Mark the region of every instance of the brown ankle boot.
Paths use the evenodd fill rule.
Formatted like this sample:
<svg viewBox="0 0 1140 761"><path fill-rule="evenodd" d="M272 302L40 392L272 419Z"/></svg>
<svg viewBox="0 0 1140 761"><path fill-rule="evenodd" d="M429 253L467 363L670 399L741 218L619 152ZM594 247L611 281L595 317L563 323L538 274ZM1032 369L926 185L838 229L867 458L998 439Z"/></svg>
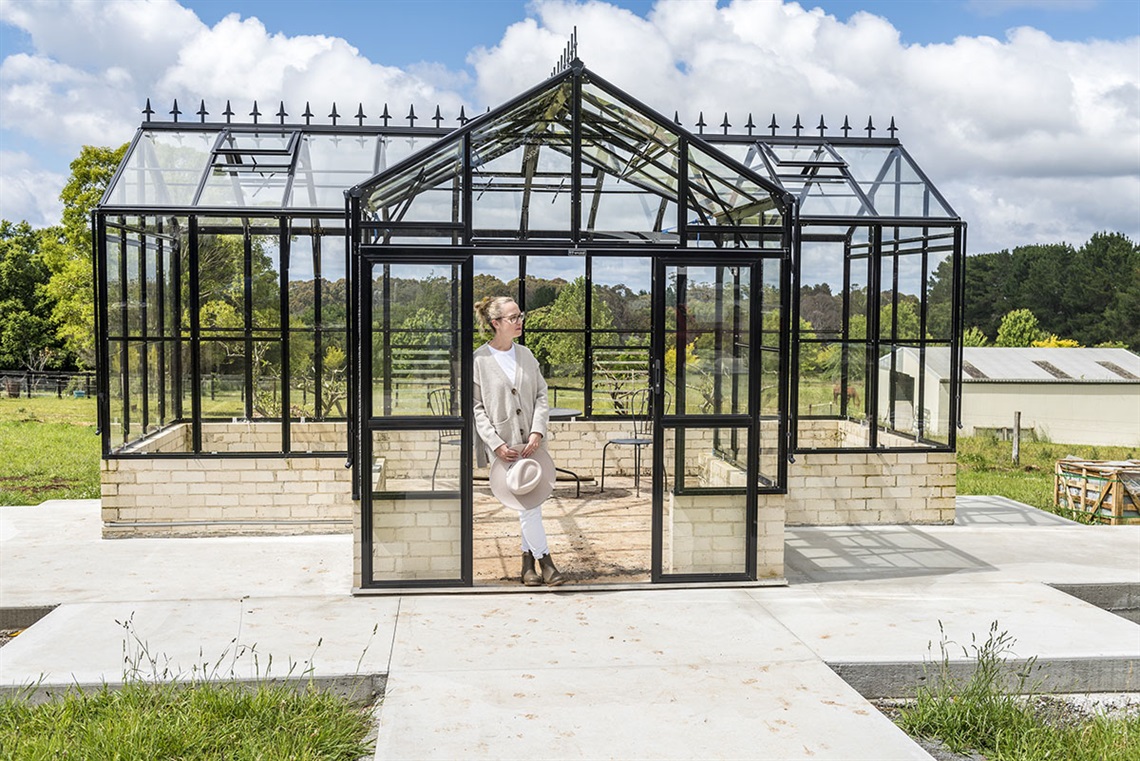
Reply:
<svg viewBox="0 0 1140 761"><path fill-rule="evenodd" d="M545 584L552 586L557 586L565 583L565 578L554 565L551 554L543 555L539 560L539 564L542 572L542 578Z"/></svg>
<svg viewBox="0 0 1140 761"><path fill-rule="evenodd" d="M532 553L528 551L523 553L522 558L522 567L521 580L523 585L530 586L538 586L542 584L542 580L536 571L534 565L534 557Z"/></svg>

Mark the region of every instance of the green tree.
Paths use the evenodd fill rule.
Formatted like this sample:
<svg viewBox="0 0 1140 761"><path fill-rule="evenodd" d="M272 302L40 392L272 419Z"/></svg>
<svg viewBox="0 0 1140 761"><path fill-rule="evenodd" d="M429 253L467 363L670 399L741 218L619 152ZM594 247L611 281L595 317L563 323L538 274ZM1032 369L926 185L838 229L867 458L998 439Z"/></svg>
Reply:
<svg viewBox="0 0 1140 761"><path fill-rule="evenodd" d="M969 347L983 347L989 345L989 338L978 327L974 326L965 330L962 336L962 345Z"/></svg>
<svg viewBox="0 0 1140 761"><path fill-rule="evenodd" d="M1000 347L1030 347L1033 342L1042 338L1042 334L1037 317L1029 309L1017 309L1009 312L1003 319L997 333L996 345Z"/></svg>
<svg viewBox="0 0 1140 761"><path fill-rule="evenodd" d="M94 288L92 278L92 244L89 220L91 211L101 198L127 148L125 144L117 149L84 146L79 155L70 165L71 175L60 196L64 204L61 229L56 229L44 243L44 260L51 274L46 293L54 300L53 316L58 325L58 335L79 366L90 367L94 365Z"/></svg>
<svg viewBox="0 0 1140 761"><path fill-rule="evenodd" d="M0 223L0 367L41 369L45 366L58 366L65 358L57 338L57 327L52 315L54 302L46 289L50 274L43 260L41 245L44 235L23 221L15 224L3 219Z"/></svg>
<svg viewBox="0 0 1140 761"><path fill-rule="evenodd" d="M562 288L554 302L548 306L528 313L528 330L526 342L540 363L546 367L562 368L577 375L582 374L585 358L584 335L584 324L586 289L584 277L579 277ZM598 329L610 329L613 324L612 314L602 298L595 292L592 301L593 328Z"/></svg>

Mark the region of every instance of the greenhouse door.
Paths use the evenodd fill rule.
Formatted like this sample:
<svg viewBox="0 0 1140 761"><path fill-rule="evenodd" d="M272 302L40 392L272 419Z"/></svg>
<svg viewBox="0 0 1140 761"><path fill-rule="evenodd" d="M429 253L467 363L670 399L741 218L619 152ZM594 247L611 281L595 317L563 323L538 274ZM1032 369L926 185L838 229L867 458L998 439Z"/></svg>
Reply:
<svg viewBox="0 0 1140 761"><path fill-rule="evenodd" d="M756 510L760 433L760 340L760 308L753 309L753 288L760 288L761 263L756 259L711 258L704 253L697 259L659 258L654 266L654 317L652 387L654 490L652 538L652 573L654 582L743 581L756 579Z"/></svg>
<svg viewBox="0 0 1140 761"><path fill-rule="evenodd" d="M362 264L359 303L362 427L360 439L361 489L362 584L365 588L472 585L472 482L469 476L472 469L472 426L468 425L472 383L472 265L470 256L420 250L413 253L366 253Z"/></svg>

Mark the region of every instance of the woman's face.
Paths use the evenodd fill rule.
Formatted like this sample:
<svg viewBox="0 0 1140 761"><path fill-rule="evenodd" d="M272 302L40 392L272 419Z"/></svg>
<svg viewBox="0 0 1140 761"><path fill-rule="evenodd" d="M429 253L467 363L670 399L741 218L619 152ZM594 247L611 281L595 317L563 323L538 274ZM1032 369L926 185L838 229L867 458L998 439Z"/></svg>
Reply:
<svg viewBox="0 0 1140 761"><path fill-rule="evenodd" d="M516 302L511 301L504 304L502 316L493 321L494 326L497 337L513 340L521 335L523 328L524 315L520 310Z"/></svg>

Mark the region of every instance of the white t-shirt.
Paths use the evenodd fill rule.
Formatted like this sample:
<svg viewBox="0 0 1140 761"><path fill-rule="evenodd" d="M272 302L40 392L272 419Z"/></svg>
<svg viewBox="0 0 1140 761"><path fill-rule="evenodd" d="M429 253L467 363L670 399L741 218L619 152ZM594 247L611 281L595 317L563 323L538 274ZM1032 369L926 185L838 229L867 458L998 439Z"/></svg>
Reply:
<svg viewBox="0 0 1140 761"><path fill-rule="evenodd" d="M488 347L496 360L508 378L513 384L518 364L516 355L515 346L512 342L511 348L505 351L499 350L489 345Z"/></svg>

